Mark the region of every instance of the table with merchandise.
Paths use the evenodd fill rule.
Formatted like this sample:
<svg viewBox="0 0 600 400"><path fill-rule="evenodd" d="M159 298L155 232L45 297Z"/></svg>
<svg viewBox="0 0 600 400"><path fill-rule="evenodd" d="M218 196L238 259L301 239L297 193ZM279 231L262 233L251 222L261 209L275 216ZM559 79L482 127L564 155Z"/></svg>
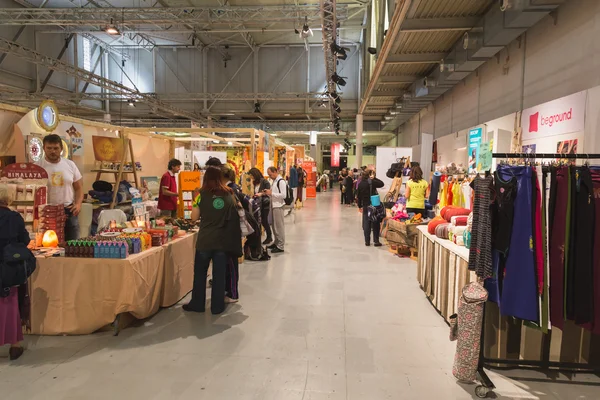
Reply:
<svg viewBox="0 0 600 400"><path fill-rule="evenodd" d="M121 317L125 315L129 318L144 319L156 314L161 307L169 307L176 303L192 290L193 278L194 248L196 233L177 233L177 229L166 226L142 231L137 228L112 228L95 237L66 242L62 258L61 249L38 252L38 267L31 277L29 286L31 298L30 333L44 335L70 335L89 334L111 325L116 335L122 326Z"/></svg>

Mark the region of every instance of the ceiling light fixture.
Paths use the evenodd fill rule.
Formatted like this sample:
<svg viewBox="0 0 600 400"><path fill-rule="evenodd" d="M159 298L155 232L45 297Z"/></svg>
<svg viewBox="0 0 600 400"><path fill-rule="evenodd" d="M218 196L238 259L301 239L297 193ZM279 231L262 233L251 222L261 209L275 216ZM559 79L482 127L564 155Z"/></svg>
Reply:
<svg viewBox="0 0 600 400"><path fill-rule="evenodd" d="M134 107L135 107L135 100L133 99L129 99L127 102L129 106Z"/></svg>
<svg viewBox="0 0 600 400"><path fill-rule="evenodd" d="M335 83L340 86L345 86L346 84L346 82L344 78L340 76L336 73L334 73L331 78L333 81Z"/></svg>
<svg viewBox="0 0 600 400"><path fill-rule="evenodd" d="M337 45L336 43L332 43L330 47L332 52L338 59L342 60L346 60L348 56L347 55L347 49Z"/></svg>
<svg viewBox="0 0 600 400"><path fill-rule="evenodd" d="M254 103L254 113L261 113L261 107L259 102L255 102L257 103Z"/></svg>
<svg viewBox="0 0 600 400"><path fill-rule="evenodd" d="M332 107L336 113L340 113L341 112L341 108L338 104L334 103L332 106Z"/></svg>
<svg viewBox="0 0 600 400"><path fill-rule="evenodd" d="M113 24L113 20L111 17L110 23L105 28L105 33L115 36L121 34L117 26Z"/></svg>
<svg viewBox="0 0 600 400"><path fill-rule="evenodd" d="M373 47L368 47L367 50L370 54L375 55L377 54L377 49Z"/></svg>
<svg viewBox="0 0 600 400"><path fill-rule="evenodd" d="M337 92L330 92L329 95L333 101L334 99L335 103L339 103L338 104L341 102L341 98Z"/></svg>

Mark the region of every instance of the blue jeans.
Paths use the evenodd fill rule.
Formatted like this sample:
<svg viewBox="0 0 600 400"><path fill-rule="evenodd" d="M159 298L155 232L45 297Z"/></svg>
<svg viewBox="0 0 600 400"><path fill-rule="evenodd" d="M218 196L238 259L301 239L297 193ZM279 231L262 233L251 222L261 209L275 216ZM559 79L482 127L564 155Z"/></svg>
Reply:
<svg viewBox="0 0 600 400"><path fill-rule="evenodd" d="M80 238L80 228L77 216L72 215L71 211L65 208L65 213L67 217L65 223L64 234L65 232L65 241L76 240Z"/></svg>
<svg viewBox="0 0 600 400"><path fill-rule="evenodd" d="M190 307L198 311L204 311L206 299L206 285L207 275L211 260L213 264L212 277L211 310L212 314L220 314L225 310L226 270L230 257L227 253L222 251L213 250L211 251L196 251L194 266L194 280L192 292L192 298L189 304Z"/></svg>

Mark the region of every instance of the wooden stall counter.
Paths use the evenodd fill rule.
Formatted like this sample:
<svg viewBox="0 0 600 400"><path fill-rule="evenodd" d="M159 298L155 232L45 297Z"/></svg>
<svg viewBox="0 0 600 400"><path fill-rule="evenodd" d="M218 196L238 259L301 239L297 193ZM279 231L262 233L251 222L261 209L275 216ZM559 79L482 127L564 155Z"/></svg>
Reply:
<svg viewBox="0 0 600 400"><path fill-rule="evenodd" d="M31 333L42 335L59 335L66 334L75 335L92 333L112 323L121 314L128 313L137 319L149 318L160 309L163 284L165 277L165 248L155 247L124 259L69 258L64 257L38 258L38 265L30 280L31 306Z"/></svg>

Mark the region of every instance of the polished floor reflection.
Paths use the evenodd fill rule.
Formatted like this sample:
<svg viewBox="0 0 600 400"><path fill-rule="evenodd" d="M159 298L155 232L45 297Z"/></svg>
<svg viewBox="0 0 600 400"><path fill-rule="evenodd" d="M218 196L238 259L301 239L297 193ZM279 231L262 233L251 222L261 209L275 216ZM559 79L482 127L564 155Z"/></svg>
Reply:
<svg viewBox="0 0 600 400"><path fill-rule="evenodd" d="M187 314L178 306L165 310L136 327L125 329L117 338L106 332L80 337L28 337L25 356L11 364L2 348L0 355L0 392L3 398L14 400L93 399L296 400L474 399L474 385L457 385L451 373L455 344L448 341L448 327L427 301L416 280L415 261L395 257L384 248L364 247L357 209L339 205L339 189L306 202L306 207L297 213L295 222L288 216L286 253L274 256L269 263L242 263L240 285L241 300L221 316ZM493 373L499 399L600 399L600 386L537 382L541 375L507 372L506 376L521 376L517 381ZM585 376L576 376L576 380L597 381Z"/></svg>

